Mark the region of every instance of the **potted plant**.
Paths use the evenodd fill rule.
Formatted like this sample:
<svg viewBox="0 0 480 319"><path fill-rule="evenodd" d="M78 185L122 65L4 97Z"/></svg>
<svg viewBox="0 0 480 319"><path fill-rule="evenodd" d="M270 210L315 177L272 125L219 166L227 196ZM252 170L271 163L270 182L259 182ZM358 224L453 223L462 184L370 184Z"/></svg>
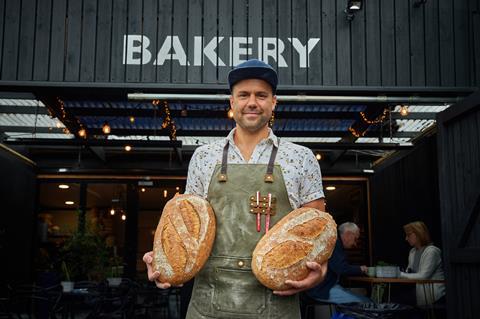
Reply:
<svg viewBox="0 0 480 319"><path fill-rule="evenodd" d="M67 264L66 263L64 259L61 263L61 268L63 275L64 280L61 281L61 285L63 289L64 292L70 292L72 291L74 287L74 283L71 279Z"/></svg>
<svg viewBox="0 0 480 319"><path fill-rule="evenodd" d="M86 280L91 281L100 281L105 279L105 269L108 262L108 252L104 240L99 234L89 231L82 232L76 232L64 242L61 250L63 263L67 272L62 268L65 279L67 273L70 280L73 281L82 281Z"/></svg>
<svg viewBox="0 0 480 319"><path fill-rule="evenodd" d="M109 277L107 277L107 280L110 286L119 286L122 280L123 269L122 260L120 257L115 255L116 256L114 256L110 258L109 269Z"/></svg>

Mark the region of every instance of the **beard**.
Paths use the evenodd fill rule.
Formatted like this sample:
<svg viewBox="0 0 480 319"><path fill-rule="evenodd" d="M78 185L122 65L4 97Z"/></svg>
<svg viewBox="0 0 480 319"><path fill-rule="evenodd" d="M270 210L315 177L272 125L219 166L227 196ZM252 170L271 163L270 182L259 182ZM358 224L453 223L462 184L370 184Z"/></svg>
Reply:
<svg viewBox="0 0 480 319"><path fill-rule="evenodd" d="M249 114L240 113L239 115L235 116L235 120L236 124L240 126L241 128L250 132L255 132L261 129L267 125L270 119L270 115L265 113L266 112L260 112L262 113L257 113L257 117L253 119L249 119L248 116Z"/></svg>

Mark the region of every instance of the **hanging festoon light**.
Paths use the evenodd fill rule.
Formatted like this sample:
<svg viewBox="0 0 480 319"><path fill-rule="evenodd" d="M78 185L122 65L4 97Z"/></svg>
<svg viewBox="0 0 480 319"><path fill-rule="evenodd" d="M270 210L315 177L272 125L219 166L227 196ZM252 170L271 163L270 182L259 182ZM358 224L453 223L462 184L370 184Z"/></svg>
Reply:
<svg viewBox="0 0 480 319"><path fill-rule="evenodd" d="M121 216L121 218L124 222L126 220L126 216L124 212Z"/></svg>
<svg viewBox="0 0 480 319"><path fill-rule="evenodd" d="M319 161L323 158L322 157L321 153L316 153L316 155L315 156L318 161Z"/></svg>
<svg viewBox="0 0 480 319"><path fill-rule="evenodd" d="M404 116L408 116L409 112L409 109L407 105L401 105L399 111L400 115L406 117Z"/></svg>
<svg viewBox="0 0 480 319"><path fill-rule="evenodd" d="M141 192L146 192L146 188L141 188Z"/></svg>
<svg viewBox="0 0 480 319"><path fill-rule="evenodd" d="M228 118L232 119L234 114L232 109L230 108L227 113Z"/></svg>
<svg viewBox="0 0 480 319"><path fill-rule="evenodd" d="M130 116L129 119L130 123L132 123L132 125L135 121L135 117L134 116Z"/></svg>
<svg viewBox="0 0 480 319"><path fill-rule="evenodd" d="M115 209L113 208L111 208L110 213L110 215L114 216L115 214Z"/></svg>
<svg viewBox="0 0 480 319"><path fill-rule="evenodd" d="M163 195L165 199L168 195L168 191L166 189L163 191Z"/></svg>
<svg viewBox="0 0 480 319"><path fill-rule="evenodd" d="M105 134L110 134L111 130L111 128L109 124L107 124L109 123L105 121L102 126L102 132Z"/></svg>
<svg viewBox="0 0 480 319"><path fill-rule="evenodd" d="M125 148L125 151L129 152L130 150L131 152L132 148L130 145L125 145L124 150Z"/></svg>

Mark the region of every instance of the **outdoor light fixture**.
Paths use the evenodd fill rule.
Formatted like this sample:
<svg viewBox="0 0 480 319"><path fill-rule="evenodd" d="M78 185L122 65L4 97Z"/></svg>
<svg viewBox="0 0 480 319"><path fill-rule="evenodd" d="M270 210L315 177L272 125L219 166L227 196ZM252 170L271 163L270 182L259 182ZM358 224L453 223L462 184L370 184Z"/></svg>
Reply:
<svg viewBox="0 0 480 319"><path fill-rule="evenodd" d="M315 156L318 161L320 161L322 159L322 155L319 153L318 152Z"/></svg>
<svg viewBox="0 0 480 319"><path fill-rule="evenodd" d="M104 134L110 134L111 130L111 128L109 124L107 123L109 122L104 122L103 127L102 125L102 130Z"/></svg>
<svg viewBox="0 0 480 319"><path fill-rule="evenodd" d="M65 201L65 204L68 205L73 205L74 203L74 201Z"/></svg>
<svg viewBox="0 0 480 319"><path fill-rule="evenodd" d="M81 137L86 137L86 130L83 128L82 128L78 131L78 135Z"/></svg>
<svg viewBox="0 0 480 319"><path fill-rule="evenodd" d="M346 9L345 10L346 16L348 21L352 21L354 18L355 14L357 11L361 10L362 5L362 1L356 0L348 0Z"/></svg>
<svg viewBox="0 0 480 319"><path fill-rule="evenodd" d="M134 123L135 121L135 117L131 116L129 118L130 123Z"/></svg>
<svg viewBox="0 0 480 319"><path fill-rule="evenodd" d="M64 184L60 184L58 187L58 188L63 189L69 189L69 185Z"/></svg>
<svg viewBox="0 0 480 319"><path fill-rule="evenodd" d="M146 192L146 189L145 188L141 188L141 192Z"/></svg>
<svg viewBox="0 0 480 319"><path fill-rule="evenodd" d="M233 110L230 108L227 114L228 116L228 118L232 119L233 117Z"/></svg>
<svg viewBox="0 0 480 319"><path fill-rule="evenodd" d="M406 105L401 105L400 108L399 112L401 116L408 116L409 112L408 106Z"/></svg>
<svg viewBox="0 0 480 319"><path fill-rule="evenodd" d="M115 215L115 211L113 207L110 211L110 215L113 215L111 216Z"/></svg>
<svg viewBox="0 0 480 319"><path fill-rule="evenodd" d="M165 189L163 192L164 197L165 199L168 195L168 191Z"/></svg>
<svg viewBox="0 0 480 319"><path fill-rule="evenodd" d="M126 149L124 150L128 152L131 151L132 147L129 145L125 145L124 149Z"/></svg>
<svg viewBox="0 0 480 319"><path fill-rule="evenodd" d="M335 190L337 188L334 186L328 186L327 185L326 190L331 191Z"/></svg>
<svg viewBox="0 0 480 319"><path fill-rule="evenodd" d="M124 214L122 214L121 218L124 222L126 219L126 215Z"/></svg>

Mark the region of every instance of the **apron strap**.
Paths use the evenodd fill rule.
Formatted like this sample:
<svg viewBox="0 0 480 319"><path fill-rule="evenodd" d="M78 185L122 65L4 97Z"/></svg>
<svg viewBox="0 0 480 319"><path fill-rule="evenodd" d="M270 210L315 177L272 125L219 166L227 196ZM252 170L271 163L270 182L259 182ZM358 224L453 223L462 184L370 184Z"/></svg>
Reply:
<svg viewBox="0 0 480 319"><path fill-rule="evenodd" d="M264 178L264 181L268 183L273 183L274 180L273 175L274 164L278 149L278 147L273 144L272 152L270 157L269 162L267 166L267 171ZM278 139L278 144L280 141L280 139Z"/></svg>
<svg viewBox="0 0 480 319"><path fill-rule="evenodd" d="M278 147L274 145L273 146L266 173L264 179L265 182L269 183L273 183L274 179L273 176L273 172L275 160L278 151ZM218 177L218 181L221 182L226 182L227 180L227 166L228 158L229 142L227 142L224 147L223 150L221 167L219 176ZM278 144L280 140L278 138Z"/></svg>
<svg viewBox="0 0 480 319"><path fill-rule="evenodd" d="M227 142L223 149L222 161L220 173L218 177L218 181L221 182L226 182L227 180L227 167L228 155L229 143L227 140Z"/></svg>

